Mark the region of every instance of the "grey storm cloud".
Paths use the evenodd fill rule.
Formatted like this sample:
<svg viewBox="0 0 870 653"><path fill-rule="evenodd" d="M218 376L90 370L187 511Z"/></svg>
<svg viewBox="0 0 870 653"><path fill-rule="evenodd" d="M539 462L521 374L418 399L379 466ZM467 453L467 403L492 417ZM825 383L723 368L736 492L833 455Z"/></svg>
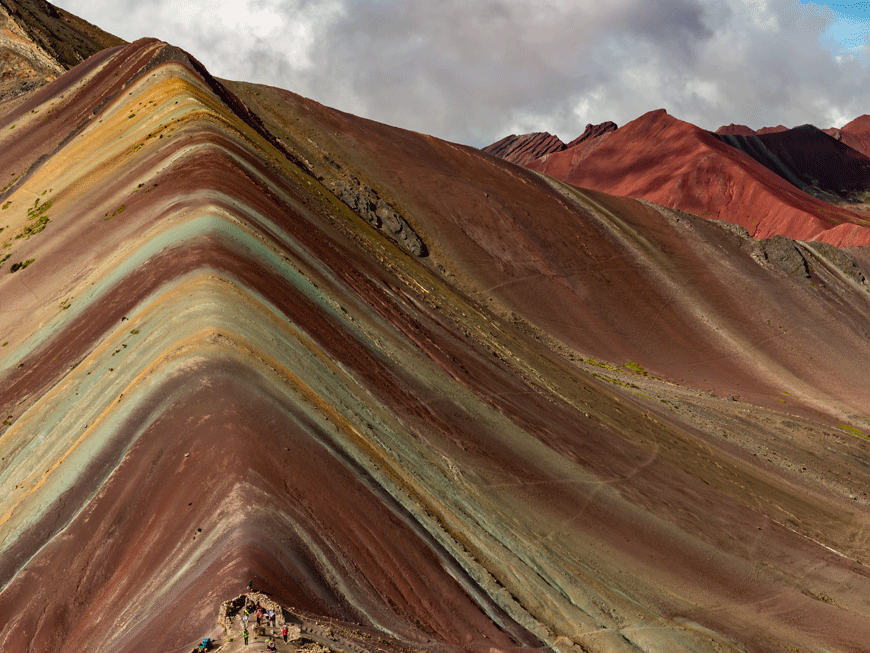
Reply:
<svg viewBox="0 0 870 653"><path fill-rule="evenodd" d="M818 41L834 17L827 8L794 0L622 0L490 0L187 0L182 4L165 0L60 0L63 7L124 38L155 36L188 50L218 76L278 86L351 113L460 142L481 146L510 133L547 130L570 141L588 124L611 120L623 124L650 110L664 108L677 117L711 129L734 121L757 128L771 124L838 126L866 112L870 77L865 49L839 57Z"/></svg>

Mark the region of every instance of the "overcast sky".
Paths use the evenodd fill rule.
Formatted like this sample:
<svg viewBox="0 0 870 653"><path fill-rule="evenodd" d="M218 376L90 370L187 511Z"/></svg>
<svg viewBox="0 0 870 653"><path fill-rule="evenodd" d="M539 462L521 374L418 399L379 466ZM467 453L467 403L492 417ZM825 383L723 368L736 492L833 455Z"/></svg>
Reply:
<svg viewBox="0 0 870 653"><path fill-rule="evenodd" d="M790 127L809 122L823 128L841 125L870 110L870 68L866 44L870 20L870 2L813 4L790 0L59 0L54 3L127 40L153 35L191 52L216 76L279 86L351 113L470 145L483 146L513 132L550 131L567 142L581 133L586 124L611 120L621 125L652 109L665 108L670 114L711 130L733 121L755 127L782 124Z"/></svg>

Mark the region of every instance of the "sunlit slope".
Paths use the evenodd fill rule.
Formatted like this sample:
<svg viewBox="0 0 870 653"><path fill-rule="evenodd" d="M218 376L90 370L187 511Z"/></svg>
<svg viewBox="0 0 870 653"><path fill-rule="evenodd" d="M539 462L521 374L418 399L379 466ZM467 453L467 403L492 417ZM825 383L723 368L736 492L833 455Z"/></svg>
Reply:
<svg viewBox="0 0 870 653"><path fill-rule="evenodd" d="M802 243L779 237L756 242L742 228L627 199L572 187L495 160L476 150L347 115L284 91L242 84L233 87L272 125L272 130L299 152L326 185L352 178L388 197L411 218L431 249L430 266L479 303L571 361L589 357L623 365L631 361L665 378L775 408L785 399L793 410L821 411L841 420L870 413L866 388L870 386L870 373L864 362L870 354L870 289L865 248L840 250L823 243Z"/></svg>
<svg viewBox="0 0 870 653"><path fill-rule="evenodd" d="M2 194L0 292L0 647L4 651L180 651L215 629L216 606L253 582L280 602L315 614L372 626L418 650L700 651L859 650L868 639L865 440L836 425L867 427L861 388L866 289L830 251L814 260L814 277L795 280L745 236L632 202L568 189L464 148L344 115L271 89L231 85L241 101L182 52L150 39L99 54L0 117ZM618 366L631 360L664 375L682 346L690 357L711 347L717 331L755 343L758 356L703 360L720 392L758 376L747 396L776 411L694 390L695 375L657 380ZM781 316L782 342L755 337L770 316ZM798 364L810 352L834 356L828 367ZM693 255L701 247L718 253L707 268ZM430 255L417 257L409 231L419 234ZM739 305L738 278L758 294ZM820 331L802 327L815 315L831 315ZM601 329L623 310L632 319ZM822 382L840 364L838 383Z"/></svg>

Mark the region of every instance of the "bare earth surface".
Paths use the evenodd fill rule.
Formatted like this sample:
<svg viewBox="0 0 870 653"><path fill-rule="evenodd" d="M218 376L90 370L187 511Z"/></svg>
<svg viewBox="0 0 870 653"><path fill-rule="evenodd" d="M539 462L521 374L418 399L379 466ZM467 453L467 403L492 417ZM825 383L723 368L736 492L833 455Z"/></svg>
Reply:
<svg viewBox="0 0 870 653"><path fill-rule="evenodd" d="M791 240L757 227L752 231L642 201L577 188L466 147L347 115L280 89L215 80L189 54L149 39L105 50L0 113L0 648L4 653L86 651L190 651L207 635L226 651L265 649L265 632L244 649L237 612L218 623L215 616L253 580L259 601L272 601L301 636L277 650L655 652L864 651L870 638L869 524L870 256L865 249ZM713 188L743 154L711 136L702 141L667 115L595 135L589 160L617 147L621 133L675 135L661 140L717 153L690 183ZM807 221L808 234L823 234L807 203L777 214L785 193L759 165L757 185L731 189L750 215ZM845 224L842 232L863 243L859 225Z"/></svg>

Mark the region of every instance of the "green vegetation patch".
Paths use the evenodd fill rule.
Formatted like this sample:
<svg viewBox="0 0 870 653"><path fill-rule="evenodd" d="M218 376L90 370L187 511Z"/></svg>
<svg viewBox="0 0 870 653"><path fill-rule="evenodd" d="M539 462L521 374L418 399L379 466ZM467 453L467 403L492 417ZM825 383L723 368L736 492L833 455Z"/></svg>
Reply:
<svg viewBox="0 0 870 653"><path fill-rule="evenodd" d="M28 209L27 214L29 220L34 220L44 215L51 206L52 204L50 200L45 200L41 204L38 197L34 202L33 206ZM44 196L45 191L43 193Z"/></svg>
<svg viewBox="0 0 870 653"><path fill-rule="evenodd" d="M52 204L49 199L41 203L38 198L27 212L27 217L31 224L25 226L21 233L15 236L16 239L27 238L43 231L46 227L50 220L46 213L50 209Z"/></svg>
<svg viewBox="0 0 870 653"><path fill-rule="evenodd" d="M623 366L638 375L649 376L649 373L639 364L633 361L630 361Z"/></svg>
<svg viewBox="0 0 870 653"><path fill-rule="evenodd" d="M864 437L864 434L862 430L858 428L848 424L840 424L839 428L848 433L860 437Z"/></svg>
<svg viewBox="0 0 870 653"><path fill-rule="evenodd" d="M593 359L582 359L585 363L589 364L594 365L601 368L616 372L620 371L619 368L615 367L603 362L597 361Z"/></svg>
<svg viewBox="0 0 870 653"><path fill-rule="evenodd" d="M107 221L120 214L125 210L125 205L122 205L119 207L113 212L112 212L110 216L107 212L106 216L103 221Z"/></svg>
<svg viewBox="0 0 870 653"><path fill-rule="evenodd" d="M35 259L29 259L23 262L14 263L10 268L10 274L20 270L24 269L30 265L35 262Z"/></svg>
<svg viewBox="0 0 870 653"><path fill-rule="evenodd" d="M632 389L641 389L637 385L621 381L601 374L596 373L592 373L592 376L606 382L616 385Z"/></svg>
<svg viewBox="0 0 870 653"><path fill-rule="evenodd" d="M38 218L31 224L25 226L21 233L15 236L15 239L28 238L38 233L42 232L50 221L48 217L43 215Z"/></svg>

